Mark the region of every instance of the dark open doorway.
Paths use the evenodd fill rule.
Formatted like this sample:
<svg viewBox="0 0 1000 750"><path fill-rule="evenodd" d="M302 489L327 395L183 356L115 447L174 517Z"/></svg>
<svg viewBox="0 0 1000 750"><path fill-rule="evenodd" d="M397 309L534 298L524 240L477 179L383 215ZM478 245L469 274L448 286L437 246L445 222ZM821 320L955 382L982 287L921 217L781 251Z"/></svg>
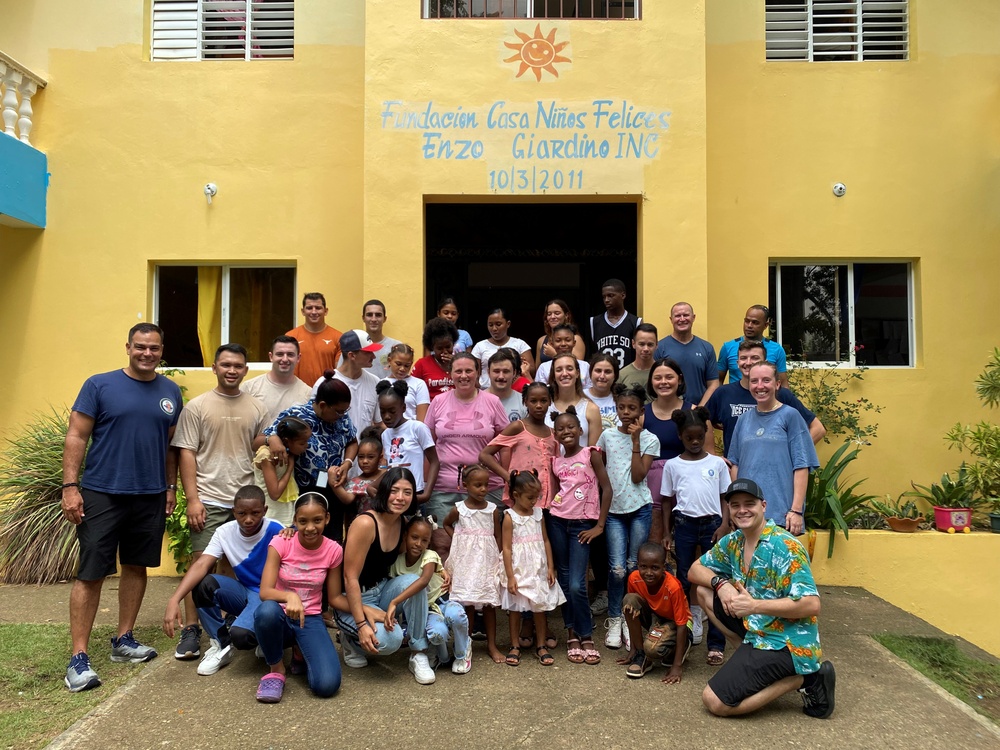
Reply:
<svg viewBox="0 0 1000 750"><path fill-rule="evenodd" d="M439 298L452 295L460 307L460 325L477 341L487 337L486 319L492 308L503 307L512 323L510 334L533 345L542 332L544 303L555 297L567 301L584 338L590 342L585 323L590 316L604 312L600 294L602 281L615 277L623 280L628 291L627 309L635 311L637 270L638 204L634 202L603 203L432 203L425 205L427 317L434 316Z"/></svg>

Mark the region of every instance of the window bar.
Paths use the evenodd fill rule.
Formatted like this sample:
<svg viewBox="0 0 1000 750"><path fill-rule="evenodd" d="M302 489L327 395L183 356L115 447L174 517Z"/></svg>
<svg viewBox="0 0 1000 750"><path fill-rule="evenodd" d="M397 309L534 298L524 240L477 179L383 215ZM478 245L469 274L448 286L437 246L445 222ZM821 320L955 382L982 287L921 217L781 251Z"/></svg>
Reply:
<svg viewBox="0 0 1000 750"><path fill-rule="evenodd" d="M856 355L855 348L857 344L857 339L855 327L855 304L857 300L855 289L855 280L854 263L848 263L848 270L847 278L848 288L848 336L849 340L848 349L848 364L852 367L856 366Z"/></svg>
<svg viewBox="0 0 1000 750"><path fill-rule="evenodd" d="M781 312L782 306L782 266L777 264L775 275L775 309ZM784 348L783 320L785 316L781 314L776 315L777 340Z"/></svg>
<svg viewBox="0 0 1000 750"><path fill-rule="evenodd" d="M229 304L230 296L230 267L225 265L222 268L221 291L221 326L220 337L221 343L229 343L230 314Z"/></svg>

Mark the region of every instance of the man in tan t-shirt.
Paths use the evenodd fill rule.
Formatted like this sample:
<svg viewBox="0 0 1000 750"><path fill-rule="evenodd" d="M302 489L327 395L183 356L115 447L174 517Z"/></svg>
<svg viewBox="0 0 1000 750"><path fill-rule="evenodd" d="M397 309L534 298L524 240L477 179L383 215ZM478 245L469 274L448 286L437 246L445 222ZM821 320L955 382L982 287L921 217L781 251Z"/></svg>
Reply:
<svg viewBox="0 0 1000 750"><path fill-rule="evenodd" d="M336 370L340 353L339 341L342 333L336 329L326 324L327 308L324 294L317 292L311 292L304 295L301 311L305 319L304 324L288 331L286 335L294 337L299 344L300 358L295 370L295 375L305 383L312 383L321 378L326 370Z"/></svg>
<svg viewBox="0 0 1000 750"><path fill-rule="evenodd" d="M311 402L311 388L294 375L294 370L300 359L299 344L293 336L283 335L274 338L268 355L272 365L271 371L241 383L241 390L257 398L263 405L267 414L268 423L272 424L280 413L291 406Z"/></svg>
<svg viewBox="0 0 1000 750"><path fill-rule="evenodd" d="M240 385L247 372L247 351L242 345L231 343L218 347L212 367L217 379L217 387L192 399L182 412L171 442L172 447L180 449L180 474L187 505L186 511L195 561L201 556L216 528L234 518L232 509L236 493L242 486L255 484L252 465L254 439L268 426L265 408L256 398L240 390ZM174 656L179 659L194 659L200 657L198 616L190 595L185 600L185 624Z"/></svg>
<svg viewBox="0 0 1000 750"><path fill-rule="evenodd" d="M653 355L657 345L658 335L656 327L649 323L641 323L636 328L633 338L633 347L636 353L636 357L634 361L620 371L618 381L630 386L639 385L645 389L648 381L649 371L654 361Z"/></svg>

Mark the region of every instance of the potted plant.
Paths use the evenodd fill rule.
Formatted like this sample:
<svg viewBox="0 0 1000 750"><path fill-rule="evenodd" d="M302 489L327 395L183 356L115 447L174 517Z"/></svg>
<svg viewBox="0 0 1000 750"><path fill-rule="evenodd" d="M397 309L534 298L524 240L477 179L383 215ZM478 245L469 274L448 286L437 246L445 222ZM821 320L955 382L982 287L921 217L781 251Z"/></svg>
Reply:
<svg viewBox="0 0 1000 750"><path fill-rule="evenodd" d="M956 424L946 436L950 448L955 448L961 452L968 452L973 458L967 465L967 481L974 497L980 500L979 504L991 507L991 527L999 533L1000 518L993 518L1000 515L1000 426L982 419L977 425ZM976 379L976 392L984 407L996 407L1000 402L1000 348L995 348L984 369Z"/></svg>
<svg viewBox="0 0 1000 750"><path fill-rule="evenodd" d="M904 500L903 494L893 502L890 495L886 495L886 501L872 500L868 504L883 517L893 531L904 533L912 533L916 531L919 524L925 519L913 500Z"/></svg>
<svg viewBox="0 0 1000 750"><path fill-rule="evenodd" d="M848 540L850 524L866 507L873 496L859 493L859 488L864 478L849 485L841 478L848 465L857 458L859 451L852 442L845 442L821 468L809 474L807 486L804 517L805 527L809 530L806 547L811 560L813 555L816 539L816 529L829 530L827 557L832 557L837 530Z"/></svg>
<svg viewBox="0 0 1000 750"><path fill-rule="evenodd" d="M932 483L929 487L911 482L913 490L905 492L903 496L919 498L933 506L934 511L935 527L940 531L952 533L963 531L967 533L971 530L972 516L975 504L969 483L967 467L963 464L958 470L956 478L953 479L950 473L943 474L940 483Z"/></svg>

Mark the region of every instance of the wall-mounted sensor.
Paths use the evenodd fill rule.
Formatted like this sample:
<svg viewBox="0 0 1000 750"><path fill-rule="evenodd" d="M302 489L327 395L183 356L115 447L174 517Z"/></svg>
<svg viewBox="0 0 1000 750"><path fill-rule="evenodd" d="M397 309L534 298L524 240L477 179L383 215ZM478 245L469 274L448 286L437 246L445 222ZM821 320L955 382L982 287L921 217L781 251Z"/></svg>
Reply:
<svg viewBox="0 0 1000 750"><path fill-rule="evenodd" d="M203 191L206 197L208 205L211 205L213 196L217 194L218 190L217 185L213 183L207 183L204 187Z"/></svg>
<svg viewBox="0 0 1000 750"><path fill-rule="evenodd" d="M835 196L840 197L844 196L847 189L845 184L839 182L834 185L832 189ZM207 186L206 191L207 193Z"/></svg>

